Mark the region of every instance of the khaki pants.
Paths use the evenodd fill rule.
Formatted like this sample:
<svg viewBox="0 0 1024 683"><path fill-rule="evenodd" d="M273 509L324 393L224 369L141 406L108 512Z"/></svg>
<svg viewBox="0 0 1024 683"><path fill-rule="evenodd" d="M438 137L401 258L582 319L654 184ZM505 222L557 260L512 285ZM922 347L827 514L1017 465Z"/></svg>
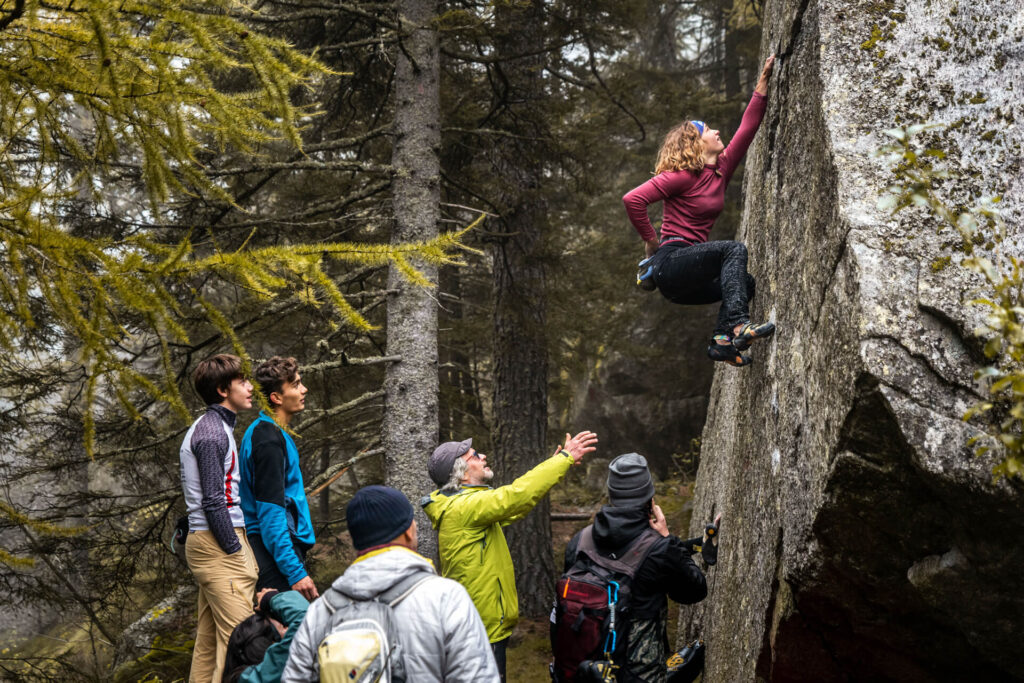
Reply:
<svg viewBox="0 0 1024 683"><path fill-rule="evenodd" d="M235 627L253 613L254 592L258 571L254 557L242 527L235 530L243 549L230 555L225 554L209 530L190 532L186 544L186 561L199 586L197 631L189 679L190 683L220 683L222 676L228 640Z"/></svg>

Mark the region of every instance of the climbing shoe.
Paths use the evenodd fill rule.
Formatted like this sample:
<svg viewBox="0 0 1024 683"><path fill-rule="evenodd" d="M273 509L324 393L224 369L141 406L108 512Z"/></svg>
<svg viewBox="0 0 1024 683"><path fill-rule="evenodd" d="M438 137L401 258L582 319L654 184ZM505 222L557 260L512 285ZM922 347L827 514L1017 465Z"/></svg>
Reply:
<svg viewBox="0 0 1024 683"><path fill-rule="evenodd" d="M575 676L575 680L580 683L615 683L616 679L616 671L619 667L615 665L609 660L585 660L580 663Z"/></svg>
<svg viewBox="0 0 1024 683"><path fill-rule="evenodd" d="M725 335L716 335L707 350L708 357L714 361L724 362L737 367L742 367L750 364L754 361L748 356L744 356L740 351L733 343L723 344L717 343L721 340L729 340L729 337Z"/></svg>
<svg viewBox="0 0 1024 683"><path fill-rule="evenodd" d="M636 285L641 289L645 291L654 291L657 287L653 278L653 265L650 264L654 256L643 259L639 262L637 276Z"/></svg>
<svg viewBox="0 0 1024 683"><path fill-rule="evenodd" d="M775 331L775 327L774 323L768 322L756 325L746 321L734 336L732 342L736 349L742 351L750 347L754 340L770 337Z"/></svg>
<svg viewBox="0 0 1024 683"><path fill-rule="evenodd" d="M672 654L666 662L667 678L668 683L692 683L703 671L705 659L705 645L703 639L698 638L687 645L681 650Z"/></svg>

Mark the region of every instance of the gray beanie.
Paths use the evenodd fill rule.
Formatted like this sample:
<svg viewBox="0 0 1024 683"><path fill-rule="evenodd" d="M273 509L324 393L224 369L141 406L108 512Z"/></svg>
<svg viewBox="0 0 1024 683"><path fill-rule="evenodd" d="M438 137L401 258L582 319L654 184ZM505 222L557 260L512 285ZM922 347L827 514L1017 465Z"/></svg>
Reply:
<svg viewBox="0 0 1024 683"><path fill-rule="evenodd" d="M609 465L609 472L607 485L610 502L617 507L639 507L653 498L655 491L654 484L645 458L637 453L628 453L616 457Z"/></svg>
<svg viewBox="0 0 1024 683"><path fill-rule="evenodd" d="M428 462L428 473L432 480L439 486L444 486L450 477L456 459L468 452L472 446L472 438L459 442L452 441L443 443L434 450Z"/></svg>

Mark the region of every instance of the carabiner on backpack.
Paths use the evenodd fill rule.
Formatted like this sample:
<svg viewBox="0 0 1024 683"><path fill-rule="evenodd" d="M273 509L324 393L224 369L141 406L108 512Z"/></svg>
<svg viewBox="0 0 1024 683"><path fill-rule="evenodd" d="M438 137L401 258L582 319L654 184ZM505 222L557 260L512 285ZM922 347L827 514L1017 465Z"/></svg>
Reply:
<svg viewBox="0 0 1024 683"><path fill-rule="evenodd" d="M608 595L608 603L609 607L613 607L618 601L619 583L615 581L610 581L607 589ZM614 594L612 589L614 586Z"/></svg>
<svg viewBox="0 0 1024 683"><path fill-rule="evenodd" d="M609 614L608 634L607 634L604 646L604 653L606 658L611 659L611 653L614 652L617 639L615 619L616 605L618 601L619 587L620 587L618 582L610 580L607 587Z"/></svg>

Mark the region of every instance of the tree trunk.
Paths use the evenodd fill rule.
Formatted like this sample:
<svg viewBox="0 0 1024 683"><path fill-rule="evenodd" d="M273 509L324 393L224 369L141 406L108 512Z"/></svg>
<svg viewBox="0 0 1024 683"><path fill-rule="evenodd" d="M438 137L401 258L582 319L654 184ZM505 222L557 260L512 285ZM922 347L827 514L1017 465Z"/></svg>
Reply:
<svg viewBox="0 0 1024 683"><path fill-rule="evenodd" d="M385 412L382 430L388 483L403 492L414 505L419 532L419 551L427 557L436 556L436 540L418 500L433 488L427 474L427 460L438 440L437 311L433 292L409 283L392 265L388 278L388 289L399 290L388 298L387 354L401 356L401 360L389 365L385 379ZM392 242L430 239L438 234L439 204L439 66L437 33L430 24L437 12L434 0L399 0L397 5L403 28L402 46L396 51L394 168L393 195L395 221ZM437 283L437 267L416 263L431 282Z"/></svg>
<svg viewBox="0 0 1024 683"><path fill-rule="evenodd" d="M516 135L503 138L494 156L500 189L503 235L493 241L490 251L493 259L494 323L494 376L493 397L495 458L501 483L507 483L551 454L546 441L547 411L547 366L544 249L543 239L547 222L547 204L542 191L546 130L543 119L542 79L544 22L542 2L534 0L528 4L499 3L495 11L499 35L495 42L498 56L529 55L500 62L505 88L496 94L504 111L499 117L500 127ZM507 528L506 532L514 563L521 613L525 616L539 616L549 611L554 571L548 501L546 497L527 518Z"/></svg>
<svg viewBox="0 0 1024 683"><path fill-rule="evenodd" d="M645 9L645 20L638 34L639 53L645 65L649 68L661 71L673 71L679 68L678 47L678 23L679 6L675 3L666 3L660 0L648 0Z"/></svg>
<svg viewBox="0 0 1024 683"><path fill-rule="evenodd" d="M726 98L731 99L739 96L741 91L740 78L740 61L738 52L740 45L740 39L739 30L730 25L729 12L732 4L731 0L723 0L720 6L720 21L723 38L723 76Z"/></svg>
<svg viewBox="0 0 1024 683"><path fill-rule="evenodd" d="M472 369L472 360L476 343L469 344L465 339L441 338L439 356L441 362L440 379L440 441L461 440L467 435L478 434L486 428L482 404ZM463 297L464 291L473 291L465 285L462 267L449 266L442 269L439 276L442 291L452 297L446 298L441 319L441 327L449 329L459 327L464 318ZM486 449L481 441L476 447Z"/></svg>

